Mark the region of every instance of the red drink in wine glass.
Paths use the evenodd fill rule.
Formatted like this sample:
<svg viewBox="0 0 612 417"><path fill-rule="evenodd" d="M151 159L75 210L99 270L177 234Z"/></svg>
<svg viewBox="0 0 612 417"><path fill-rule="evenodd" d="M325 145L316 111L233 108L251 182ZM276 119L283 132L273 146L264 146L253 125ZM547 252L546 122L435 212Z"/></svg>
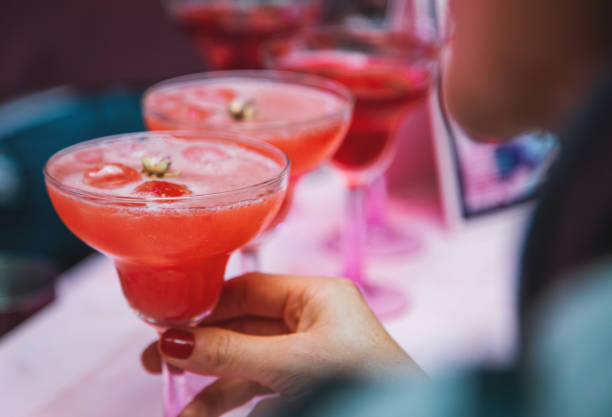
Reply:
<svg viewBox="0 0 612 417"><path fill-rule="evenodd" d="M432 75L427 67L406 65L402 60L390 58L370 57L360 53L340 51L314 51L295 55L277 63L278 68L285 70L302 71L327 77L345 85L356 97L353 121L343 142L332 158L334 165L343 172L350 186L356 186L370 182L372 178L384 171L393 155L396 128L413 106L423 100L428 93Z"/></svg>
<svg viewBox="0 0 612 417"><path fill-rule="evenodd" d="M370 304L379 315L388 316L402 311L406 304L404 297L398 292L370 283L363 274L364 260L364 244L366 240L365 196L367 187L386 171L395 154L398 127L415 105L423 102L435 77L436 63L436 49L432 44L405 33L393 33L376 29L340 26L312 29L296 39L275 41L266 47L265 58L268 65L276 69L298 71L330 78L346 86L356 98L353 120L345 139L331 160L343 176L349 189L347 221L344 231L344 275L351 279L361 287Z"/></svg>
<svg viewBox="0 0 612 417"><path fill-rule="evenodd" d="M319 2L311 0L275 1L276 2L262 1L167 0L166 3L173 18L190 38L194 41L209 67L214 70L233 69L254 69L261 68L261 44L275 38L287 38L295 35L306 25L316 20L319 12Z"/></svg>

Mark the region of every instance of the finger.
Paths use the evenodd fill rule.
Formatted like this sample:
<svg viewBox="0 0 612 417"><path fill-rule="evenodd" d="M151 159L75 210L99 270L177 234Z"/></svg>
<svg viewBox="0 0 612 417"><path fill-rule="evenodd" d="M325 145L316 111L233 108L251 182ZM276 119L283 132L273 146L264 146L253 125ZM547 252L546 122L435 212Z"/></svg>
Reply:
<svg viewBox="0 0 612 417"><path fill-rule="evenodd" d="M161 357L159 353L158 346L158 342L153 342L142 352L141 357L141 361L144 368L149 372L154 374L158 374L162 372Z"/></svg>
<svg viewBox="0 0 612 417"><path fill-rule="evenodd" d="M252 335L269 335L269 336L286 334L290 332L284 322L280 320L266 319L251 317L247 317L242 319L235 319L215 324L216 327ZM161 357L159 351L157 342L153 342L141 353L141 361L143 366L149 373L158 374L162 372Z"/></svg>
<svg viewBox="0 0 612 417"><path fill-rule="evenodd" d="M179 368L199 374L233 377L240 376L259 382L267 386L271 386L269 381L273 381L275 376L282 372L286 373L295 367L295 357L291 354L295 349L288 348L301 345L301 334L294 334L274 336L254 336L214 327L192 328L185 327L170 329L163 334L160 341L160 350L164 360Z"/></svg>
<svg viewBox="0 0 612 417"><path fill-rule="evenodd" d="M256 396L270 393L270 390L255 382L240 378L220 378L215 382L203 389L187 406L180 414L179 417L210 417L219 416L247 402Z"/></svg>
<svg viewBox="0 0 612 417"><path fill-rule="evenodd" d="M266 398L261 400L257 404L253 409L248 415L248 417L267 417L273 415L273 411L280 409L286 402L280 397L273 397L271 398Z"/></svg>
<svg viewBox="0 0 612 417"><path fill-rule="evenodd" d="M255 317L250 316L250 317L239 318L203 325L209 327L213 326L219 328L252 335L270 336L291 333L285 322L279 319L271 319Z"/></svg>
<svg viewBox="0 0 612 417"><path fill-rule="evenodd" d="M203 323L212 323L249 315L279 319L283 317L285 307L290 297L299 297L305 286L306 282L312 278L256 273L249 273L225 282L217 307Z"/></svg>

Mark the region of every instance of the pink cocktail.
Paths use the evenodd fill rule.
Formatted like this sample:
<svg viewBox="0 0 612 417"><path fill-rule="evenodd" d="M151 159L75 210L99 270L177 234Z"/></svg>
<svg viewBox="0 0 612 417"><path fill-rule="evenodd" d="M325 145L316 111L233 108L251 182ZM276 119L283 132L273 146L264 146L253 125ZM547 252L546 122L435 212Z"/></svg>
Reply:
<svg viewBox="0 0 612 417"><path fill-rule="evenodd" d="M237 0L165 0L172 17L189 37L194 41L210 69L216 70L239 69L261 69L261 45L274 38L287 38L295 35L304 27L318 18L320 5L318 0L295 0L275 1L251 0L247 1Z"/></svg>
<svg viewBox="0 0 612 417"><path fill-rule="evenodd" d="M354 99L348 90L335 82L317 77L288 72L268 71L225 71L191 75L165 81L149 89L143 101L143 113L148 128L153 130L176 129L222 129L245 133L276 146L287 154L291 162L291 183L285 203L271 227L280 224L289 210L293 186L300 177L331 158L344 138L350 122Z"/></svg>
<svg viewBox="0 0 612 417"><path fill-rule="evenodd" d="M406 306L405 298L399 293L369 282L364 275L364 248L367 237L365 198L367 188L377 178L384 174L395 155L398 127L415 106L425 99L435 75L435 64L436 50L432 44L405 33L394 33L367 28L354 28L346 26L312 29L297 39L275 42L266 47L267 64L275 69L296 71L328 77L346 86L356 97L353 120L345 139L333 157L332 162L342 174L349 189L347 220L344 236L344 274L360 285L370 304L382 317L401 312Z"/></svg>
<svg viewBox="0 0 612 417"><path fill-rule="evenodd" d="M338 51L310 51L289 56L276 63L278 69L308 72L333 79L347 87L356 97L353 120L344 141L332 158L333 164L343 172L350 187L358 187L369 182L385 170L393 155L396 137L394 133L398 125L412 107L424 99L431 83L431 74L428 68L407 65L400 59L377 57L356 52Z"/></svg>
<svg viewBox="0 0 612 417"><path fill-rule="evenodd" d="M228 259L231 253L257 236L275 215L282 203L288 182L288 160L282 152L269 145L228 133L147 132L121 135L84 142L60 151L50 159L44 170L49 196L58 214L66 226L83 241L111 258L115 264L124 294L130 305L141 318L158 327L195 324L211 311L219 296ZM166 416L175 415L184 405L176 384L167 373L166 378L171 384L166 392Z"/></svg>

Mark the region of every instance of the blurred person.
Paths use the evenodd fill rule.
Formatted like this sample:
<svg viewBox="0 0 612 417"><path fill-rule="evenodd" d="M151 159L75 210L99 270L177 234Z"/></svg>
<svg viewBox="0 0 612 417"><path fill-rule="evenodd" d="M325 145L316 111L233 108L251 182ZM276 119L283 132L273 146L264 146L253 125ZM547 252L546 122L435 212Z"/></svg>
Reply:
<svg viewBox="0 0 612 417"><path fill-rule="evenodd" d="M606 416L612 414L612 309L612 194L612 79L609 56L612 34L612 4L607 0L457 0L452 5L454 28L452 51L443 82L444 97L451 113L468 130L478 136L508 137L535 128L559 131L564 146L533 218L523 255L520 298L521 349L515 364L504 369L476 369L428 380L415 363L388 334L364 302L357 288L345 280L249 274L227 281L217 308L198 328L167 329L161 339L144 350L142 361L150 372L160 372L160 358L181 369L220 377L191 402L180 416L217 416L261 394L280 393L280 398L261 400L252 414L292 416L506 416ZM335 375L336 379L321 382L321 378Z"/></svg>

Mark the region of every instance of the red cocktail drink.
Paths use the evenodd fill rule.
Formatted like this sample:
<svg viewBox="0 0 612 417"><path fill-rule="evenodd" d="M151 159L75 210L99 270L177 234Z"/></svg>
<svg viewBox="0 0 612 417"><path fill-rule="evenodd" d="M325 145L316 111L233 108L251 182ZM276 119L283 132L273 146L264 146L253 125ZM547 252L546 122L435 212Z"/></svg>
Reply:
<svg viewBox="0 0 612 417"><path fill-rule="evenodd" d="M355 187L369 184L377 176L386 170L393 156L397 127L414 105L421 103L427 95L433 78L432 51L428 46L396 34L384 36L375 32L361 34L330 29L329 31L311 32L308 37L297 39L295 43L279 42L270 47L268 53L270 64L277 69L304 72L330 78L346 86L356 98L353 118L349 131L332 161L346 176L349 186ZM402 47L411 48L410 53L403 52Z"/></svg>
<svg viewBox="0 0 612 417"><path fill-rule="evenodd" d="M280 1L276 2L254 1L220 1L167 0L168 6L173 17L184 31L196 44L209 67L214 70L235 69L254 69L261 68L261 45L270 39L291 37L295 35L307 24L312 22L318 14L318 4L314 1Z"/></svg>
<svg viewBox="0 0 612 417"><path fill-rule="evenodd" d="M390 315L402 311L406 304L402 295L370 283L363 273L367 224L365 216L365 191L373 181L385 173L395 154L398 127L415 105L421 103L427 95L434 77L436 50L432 44L404 33L393 33L367 28L355 28L347 26L312 29L297 39L277 41L267 46L265 54L268 65L276 69L297 71L328 77L346 86L356 98L353 120L345 139L331 160L344 176L349 190L344 240L344 275L351 279L361 287L371 306L381 315Z"/></svg>
<svg viewBox="0 0 612 417"><path fill-rule="evenodd" d="M168 80L150 88L143 99L143 113L147 127L152 130L185 129L222 129L244 133L272 144L285 152L291 158L291 176L300 176L312 170L332 156L344 138L351 117L352 97L342 86L320 78L273 71L227 71L192 75ZM233 105L238 106L236 112L232 113Z"/></svg>
<svg viewBox="0 0 612 417"><path fill-rule="evenodd" d="M347 89L336 83L317 77L287 72L267 71L227 71L200 74L172 79L161 83L148 90L143 101L143 113L148 128L154 130L185 128L192 129L222 129L245 133L269 143L284 151L291 160L292 186L300 176L309 172L332 157L344 138L350 122L353 100ZM281 222L289 210L290 198L287 199L270 228ZM289 197L293 191L290 185Z"/></svg>
<svg viewBox="0 0 612 417"><path fill-rule="evenodd" d="M253 239L275 215L283 200L287 179L283 157L271 147L262 148L259 143L234 139L225 135L161 134L143 133L125 135L86 142L64 150L52 157L46 168L48 193L58 214L69 229L88 244L111 258L115 263L124 293L132 308L144 319L154 324L163 325L189 324L199 320L213 308L221 289L226 263L231 253ZM141 161L148 159L163 165L169 162L170 170L163 174L148 174Z"/></svg>
<svg viewBox="0 0 612 417"><path fill-rule="evenodd" d="M195 324L213 309L220 294L227 261L231 253L257 236L274 217L282 203L288 182L289 159L279 150L267 144L231 133L146 132L121 135L84 142L60 151L49 160L44 170L49 196L58 214L69 229L86 243L108 256L114 261L124 293L130 305L142 319L158 327ZM190 399L183 376L172 374L164 363L164 417L176 417Z"/></svg>

